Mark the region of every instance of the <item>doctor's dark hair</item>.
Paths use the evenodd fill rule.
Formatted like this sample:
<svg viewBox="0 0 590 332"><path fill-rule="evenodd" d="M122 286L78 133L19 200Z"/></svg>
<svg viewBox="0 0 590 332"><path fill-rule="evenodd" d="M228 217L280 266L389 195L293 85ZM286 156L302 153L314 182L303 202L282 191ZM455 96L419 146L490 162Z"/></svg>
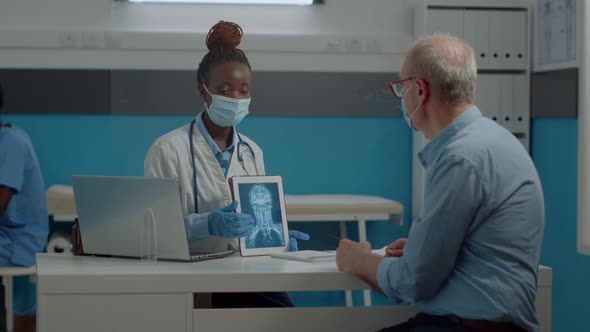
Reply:
<svg viewBox="0 0 590 332"><path fill-rule="evenodd" d="M244 64L251 70L249 62L244 52L237 48L241 41L244 32L238 24L231 22L220 21L211 28L206 38L206 44L209 50L200 63L197 72L197 79L198 83L203 84L209 82L209 73L211 65L227 63L228 62L236 62Z"/></svg>

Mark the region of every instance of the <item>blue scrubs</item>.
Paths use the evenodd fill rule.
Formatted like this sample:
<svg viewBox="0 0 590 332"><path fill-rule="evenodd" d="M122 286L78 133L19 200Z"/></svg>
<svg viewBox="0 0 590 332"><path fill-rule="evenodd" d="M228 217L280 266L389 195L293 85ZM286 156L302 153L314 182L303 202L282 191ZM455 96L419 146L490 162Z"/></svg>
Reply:
<svg viewBox="0 0 590 332"><path fill-rule="evenodd" d="M4 215L0 217L0 266L29 266L35 264L35 253L43 251L46 244L48 233L48 214L45 196L45 188L36 153L28 135L20 128L3 126L0 130L0 185L13 189L14 193ZM15 291L15 304L22 302L31 302L19 299L20 291ZM20 282L15 280L15 289ZM27 299L31 295L29 286L28 293Z"/></svg>

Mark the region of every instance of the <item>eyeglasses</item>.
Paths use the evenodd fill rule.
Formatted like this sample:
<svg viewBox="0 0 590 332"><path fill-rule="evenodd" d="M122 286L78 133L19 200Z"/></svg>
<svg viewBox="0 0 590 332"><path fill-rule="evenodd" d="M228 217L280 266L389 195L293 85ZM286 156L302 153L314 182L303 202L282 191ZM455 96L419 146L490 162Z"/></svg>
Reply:
<svg viewBox="0 0 590 332"><path fill-rule="evenodd" d="M401 98L403 95L403 91L404 83L410 80L413 80L417 78L415 77L411 77L405 79L399 80L395 82L389 83L389 86L393 94L397 97Z"/></svg>

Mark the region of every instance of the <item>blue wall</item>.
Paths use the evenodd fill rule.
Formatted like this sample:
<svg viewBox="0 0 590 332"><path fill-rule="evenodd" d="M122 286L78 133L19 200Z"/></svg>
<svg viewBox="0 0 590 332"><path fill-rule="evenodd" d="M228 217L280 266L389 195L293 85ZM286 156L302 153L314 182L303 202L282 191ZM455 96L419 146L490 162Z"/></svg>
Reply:
<svg viewBox="0 0 590 332"><path fill-rule="evenodd" d="M589 331L588 318L590 314L590 306L587 301L590 297L590 257L577 254L576 250L577 214L577 119L534 119L532 126L532 155L538 169L544 189L546 208L546 223L541 262L553 268L553 331Z"/></svg>
<svg viewBox="0 0 590 332"><path fill-rule="evenodd" d="M411 194L411 138L410 131L401 118L303 118L249 117L240 126L240 130L258 143L264 151L267 174L282 174L286 193L292 194L320 194L343 193L376 195L394 199L409 207ZM145 154L153 141L161 135L190 121L190 117L177 116L41 115L12 115L5 118L28 132L36 148L43 172L46 185L71 183L71 174L128 175L142 175ZM337 247L339 231L337 223L310 224L306 223L293 223L291 227L310 233L313 238L300 246L304 249L332 249ZM384 222L368 223L368 238L376 248L387 244L393 239L407 235L408 223L404 227ZM344 303L343 292L305 293L292 294L297 305L340 305ZM358 235L354 224L349 224L349 234L353 239ZM377 295L374 302L384 304L388 302L384 297ZM360 294L356 293L354 302L360 302Z"/></svg>
<svg viewBox="0 0 590 332"><path fill-rule="evenodd" d="M398 200L409 210L411 193L411 134L401 118L298 118L254 117L246 120L239 130L254 139L264 150L268 174L282 174L287 193L346 193L378 195ZM553 267L553 331L587 331L586 317L590 316L588 276L590 276L590 258L576 254L577 119L535 119L532 123L532 153L544 186L547 216L541 263ZM28 131L37 149L47 185L59 183L70 183L71 174L141 175L144 156L152 141L160 135L189 121L189 117L169 116L96 116L26 115L5 117ZM334 224L297 224L293 226L313 234L313 238L304 248L333 248L337 243L338 226ZM383 246L391 240L407 234L408 228L376 221L368 226L369 239L375 247ZM338 305L344 302L342 292L294 293L294 300L301 305L319 304ZM375 303L387 303L385 298L377 296Z"/></svg>

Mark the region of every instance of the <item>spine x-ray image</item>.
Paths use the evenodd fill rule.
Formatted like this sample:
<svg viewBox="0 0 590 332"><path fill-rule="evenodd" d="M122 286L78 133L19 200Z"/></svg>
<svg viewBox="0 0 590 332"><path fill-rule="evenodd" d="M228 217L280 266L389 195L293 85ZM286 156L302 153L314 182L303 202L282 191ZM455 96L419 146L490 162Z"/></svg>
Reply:
<svg viewBox="0 0 590 332"><path fill-rule="evenodd" d="M251 214L255 221L255 226L251 232L245 238L247 248L258 248L279 247L285 245L283 233L283 229L278 191L276 184L270 183L256 184L240 184L240 196L242 200L242 212Z"/></svg>
<svg viewBox="0 0 590 332"><path fill-rule="evenodd" d="M539 60L541 64L557 64L576 60L577 40L576 34L577 8L577 0L540 0L538 6L538 26L540 33L538 41Z"/></svg>

